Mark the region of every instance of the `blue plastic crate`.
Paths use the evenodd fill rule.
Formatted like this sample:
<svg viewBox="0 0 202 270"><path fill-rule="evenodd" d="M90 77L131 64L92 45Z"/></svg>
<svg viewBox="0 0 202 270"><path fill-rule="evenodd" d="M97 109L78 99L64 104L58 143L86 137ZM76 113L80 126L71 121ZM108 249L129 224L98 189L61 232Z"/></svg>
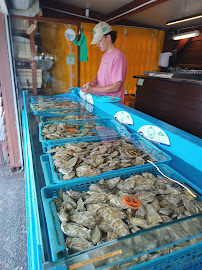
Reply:
<svg viewBox="0 0 202 270"><path fill-rule="evenodd" d="M70 142L74 143L84 141L92 141L107 138L117 138L121 136L120 132L125 134L123 135L130 136L130 133L119 124L112 118L104 118L102 119L97 119L77 120L58 121L54 121L44 122L39 124L39 140L42 144L42 148L46 153L46 148L51 145L55 145L57 143L63 143ZM100 129L93 130L91 130L96 132L96 135L92 136L79 137L65 138L61 139L47 140L43 134L42 130L46 124L53 124L56 123L67 123L68 125L81 124L94 124Z"/></svg>
<svg viewBox="0 0 202 270"><path fill-rule="evenodd" d="M156 164L167 162L171 160L171 158L161 150L159 149L150 142L139 135L137 134L132 134L131 138L126 138L135 144L137 146L144 152L148 154L153 160ZM43 155L40 158L45 178L46 185L57 184L61 183L61 181L63 181L61 173L57 172L50 153ZM140 168L148 165L148 162L147 164L139 165L133 167L129 167L121 169L115 170L117 172L123 173L122 172L131 168L135 168L139 167ZM102 137L104 138L99 140L95 139L94 141L96 142L113 140L118 139L120 139L120 137L115 138L111 137ZM56 142L56 144L47 146L47 150L50 150L60 145L64 145L64 143ZM112 173L113 171L109 172L103 173L100 175L107 175ZM93 137L92 137L90 141L93 141ZM82 141L88 142L88 140L84 140ZM67 180L70 181L72 180Z"/></svg>
<svg viewBox="0 0 202 270"><path fill-rule="evenodd" d="M110 175L106 176L102 175L87 179L82 179L75 181L68 181L64 183L48 187L44 187L41 192L42 192L42 198L46 219L47 221L48 233L50 241L50 247L51 251L52 259L55 260L62 257L66 253L65 246L64 237L60 228L60 222L58 218L55 205L53 199L58 197L59 190L62 189L65 191L72 189L80 192L89 190L90 185L96 183L102 179L109 179L115 177L121 177L123 180L135 174L141 174L144 172L150 172L156 176L160 174L154 166L148 165L147 167L139 168L134 168L122 173L114 171ZM158 228L162 228L170 224L174 224L182 221L180 220L176 220L171 222L162 224L145 230L138 231L138 232L125 237L120 238L117 240L113 240L103 244L94 247L83 252L73 254L69 256L69 259L74 258L74 256L79 256L79 254L85 254L85 252L89 252L95 249L100 249L107 246L109 247L115 244L120 241L133 238L134 236L152 231L154 231ZM186 185L190 185L189 181L183 177L178 173L165 164L161 164L159 167L161 171L169 177L182 183ZM167 264L171 263L170 260L167 260L167 257L173 256L174 253L159 258L162 262ZM201 196L201 191L194 187L194 184L192 190L199 196ZM183 220L193 219L193 216L185 218L181 219ZM186 249L191 253L192 247L187 247ZM153 261L146 262L147 265L152 265ZM201 214L195 215L195 217L202 217L202 212ZM138 265L133 269L139 269ZM182 251L177 252L180 256ZM162 269L160 268L150 268L153 269ZM167 269L176 269L174 268L164 268ZM140 268L143 269L151 269L149 268ZM201 242L199 246L201 250ZM200 235L202 237L202 230ZM166 247L165 245L160 248ZM199 235L193 236L198 237ZM153 265L158 266L154 263ZM112 251L114 250L112 246Z"/></svg>
<svg viewBox="0 0 202 270"><path fill-rule="evenodd" d="M79 100L63 101L61 102L68 102L72 103L73 102L78 104L77 107L69 108L71 107L59 108L54 108L56 109L50 108L42 110L36 110L35 111L34 106L37 106L39 104L47 104L51 103L55 104L59 103L59 101L57 102L47 102L35 103L31 103L30 101L30 107L33 112L34 115L41 115L43 113L51 113L54 109L54 111L58 111L65 110L70 112L74 111L87 110L83 107L85 107L85 102L81 99L77 99Z"/></svg>
<svg viewBox="0 0 202 270"><path fill-rule="evenodd" d="M76 113L89 112L83 107L78 107L80 108L62 109L56 109L50 110L38 111L34 111L33 113L34 115L45 116L53 116L57 115L60 116L65 115L71 113Z"/></svg>
<svg viewBox="0 0 202 270"><path fill-rule="evenodd" d="M95 119L92 116L92 114L96 116L95 118L112 118L107 115L107 114L96 108L92 112L84 111L69 112L65 114L58 114L58 112L57 111L55 115L51 114L47 115L41 115L40 117L40 121L43 122L48 122L50 117L58 118L71 115L76 115L74 116L78 115L78 116L82 114L84 114L86 117L86 119ZM55 120L57 121L61 121L60 118L59 120Z"/></svg>
<svg viewBox="0 0 202 270"><path fill-rule="evenodd" d="M67 94L54 95L50 95L42 96L44 95L35 96L31 96L30 99L31 103L35 103L48 102L56 102L69 101L73 101L81 99L77 96L77 95L69 93ZM48 100L44 101L40 101L41 98L45 98Z"/></svg>

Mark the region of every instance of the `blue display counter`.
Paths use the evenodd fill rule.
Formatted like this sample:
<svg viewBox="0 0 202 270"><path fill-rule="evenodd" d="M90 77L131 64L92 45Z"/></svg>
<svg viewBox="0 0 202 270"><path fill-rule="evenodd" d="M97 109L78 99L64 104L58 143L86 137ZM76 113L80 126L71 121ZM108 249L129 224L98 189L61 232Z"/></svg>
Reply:
<svg viewBox="0 0 202 270"><path fill-rule="evenodd" d="M47 115L42 112L37 115L35 115L30 107L30 99L29 92L24 91L23 129L24 143L24 152L26 191L27 229L28 247L28 253L29 269L37 270L40 269L77 269L81 270L90 269L157 269L202 269L202 260L201 256L202 252L202 231L199 230L198 234L189 236L185 239L159 247L154 250L145 250L140 256L154 252L159 248L166 248L174 244L178 244L183 241L197 240L191 245L187 247L165 255L158 258L154 258L144 263L139 264L128 268L126 262L131 263L138 255L129 256L124 259L111 261L110 265L95 267L93 262L102 252L105 247L112 252L116 251L116 246L130 246L132 239L121 239L104 246L91 249L76 256L69 256L62 251L55 256L53 254L53 244L55 240L50 238L49 230L50 226L49 221L46 217L45 210L42 201L42 193L50 197L50 191L46 190L46 183L40 161L40 157L44 154L41 143L39 141L39 131L40 115ZM130 114L133 124L125 124L126 130L137 133L144 126L155 126L161 129L167 136L170 145L150 141L173 159L165 163L197 187L199 191L202 190L202 140L179 129L131 108L116 102L103 102L92 96L89 100L91 104L82 101L79 96L80 89L73 90L76 99L80 101L87 110L93 113L94 108L105 113L109 117L113 118L119 112L125 111ZM165 225L145 230L141 235L152 233L164 233ZM198 215L185 219L185 223L190 219L192 223L202 224L202 215L200 212ZM90 259L91 263L75 266L77 262L81 263L82 260L86 262ZM57 190L61 184L56 184L54 187L50 185L48 188ZM180 221L169 223L169 226L177 226Z"/></svg>

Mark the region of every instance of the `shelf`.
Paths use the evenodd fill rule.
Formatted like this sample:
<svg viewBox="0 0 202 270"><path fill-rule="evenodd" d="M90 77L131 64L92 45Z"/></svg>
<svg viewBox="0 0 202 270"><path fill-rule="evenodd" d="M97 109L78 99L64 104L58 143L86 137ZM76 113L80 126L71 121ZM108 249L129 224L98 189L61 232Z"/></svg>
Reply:
<svg viewBox="0 0 202 270"><path fill-rule="evenodd" d="M14 58L15 62L29 63L35 63L36 61L35 60L23 59L18 58Z"/></svg>

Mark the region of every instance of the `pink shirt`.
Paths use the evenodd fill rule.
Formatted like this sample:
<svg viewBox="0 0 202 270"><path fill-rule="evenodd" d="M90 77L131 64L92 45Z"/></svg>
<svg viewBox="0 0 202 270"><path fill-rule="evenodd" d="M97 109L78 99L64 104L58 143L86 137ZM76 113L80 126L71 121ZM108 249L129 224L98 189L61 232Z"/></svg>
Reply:
<svg viewBox="0 0 202 270"><path fill-rule="evenodd" d="M121 81L122 82L120 90L116 92L108 93L100 93L101 95L108 96L112 96L121 98L121 103L125 102L124 101L124 82L126 77L127 67L127 61L123 53L117 48L116 48L111 51L112 52L106 53L106 52L103 54L99 69L97 75L97 87L103 87L119 81Z"/></svg>

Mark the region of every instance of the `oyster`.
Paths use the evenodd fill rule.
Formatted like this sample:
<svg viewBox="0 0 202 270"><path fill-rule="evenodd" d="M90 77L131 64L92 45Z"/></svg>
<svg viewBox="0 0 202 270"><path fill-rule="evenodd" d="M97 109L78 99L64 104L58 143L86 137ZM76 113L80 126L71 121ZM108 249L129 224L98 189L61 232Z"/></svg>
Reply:
<svg viewBox="0 0 202 270"><path fill-rule="evenodd" d="M64 160L63 163L64 168L73 168L76 164L78 160L78 157L74 157L69 160L67 161Z"/></svg>
<svg viewBox="0 0 202 270"><path fill-rule="evenodd" d="M74 222L82 225L88 228L92 228L96 226L96 222L94 217L92 216L90 212L86 211L84 212L79 212L70 216L70 220Z"/></svg>
<svg viewBox="0 0 202 270"><path fill-rule="evenodd" d="M110 225L114 233L118 235L118 237L122 237L127 235L130 234L128 227L121 219L117 218L113 219L112 219L110 223Z"/></svg>
<svg viewBox="0 0 202 270"><path fill-rule="evenodd" d="M68 174L64 174L63 176L63 180L69 180L74 178L75 174L75 173L76 172L72 171Z"/></svg>
<svg viewBox="0 0 202 270"><path fill-rule="evenodd" d="M158 199L155 197L153 201L152 200L151 204L155 209L157 211L161 210L160 209L160 207Z"/></svg>
<svg viewBox="0 0 202 270"><path fill-rule="evenodd" d="M150 204L147 204L145 205L147 213L146 218L147 222L153 224L157 224L161 222L162 222L161 216L158 214L154 207Z"/></svg>
<svg viewBox="0 0 202 270"><path fill-rule="evenodd" d="M168 216L172 214L173 212L171 209L167 208L161 208L158 212L163 215L167 215Z"/></svg>
<svg viewBox="0 0 202 270"><path fill-rule="evenodd" d="M84 201L84 204L88 204L97 203L105 202L109 200L108 195L103 193L96 193L96 192L92 194Z"/></svg>
<svg viewBox="0 0 202 270"><path fill-rule="evenodd" d="M62 206L64 207L61 207L58 213L58 216L61 222L65 222L69 220L69 216L67 207L64 205Z"/></svg>
<svg viewBox="0 0 202 270"><path fill-rule="evenodd" d="M100 229L102 231L106 233L108 232L112 232L112 229L109 223L103 220L98 224L98 226Z"/></svg>
<svg viewBox="0 0 202 270"><path fill-rule="evenodd" d="M93 169L89 166L87 165L83 165L76 168L76 173L77 177L91 177L99 175L102 172L98 169Z"/></svg>
<svg viewBox="0 0 202 270"><path fill-rule="evenodd" d="M96 213L102 217L105 221L110 222L114 219L118 218L119 219L124 219L126 216L127 215L123 212L113 207L101 207L103 208L99 208Z"/></svg>
<svg viewBox="0 0 202 270"><path fill-rule="evenodd" d="M97 225L92 231L91 240L91 242L95 245L99 242L102 236L101 232L98 227Z"/></svg>
<svg viewBox="0 0 202 270"><path fill-rule="evenodd" d="M87 240L83 238L73 237L67 237L66 242L66 247L67 247L74 252L78 252L84 250L85 250L92 247L94 245L89 241L87 241Z"/></svg>
<svg viewBox="0 0 202 270"><path fill-rule="evenodd" d="M118 238L118 235L113 232L108 231L107 234L107 241L110 241Z"/></svg>
<svg viewBox="0 0 202 270"><path fill-rule="evenodd" d="M195 214L199 213L199 212L198 208L194 205L194 203L183 196L182 197L182 201L185 207L191 214Z"/></svg>
<svg viewBox="0 0 202 270"><path fill-rule="evenodd" d="M109 205L105 203L89 203L91 204L86 204L87 209L90 213L91 212L95 214L99 208L104 207L108 207Z"/></svg>
<svg viewBox="0 0 202 270"><path fill-rule="evenodd" d="M148 203L152 202L154 199L156 195L156 192L154 191L149 192L147 191L137 191L134 196L137 199L143 204L146 205Z"/></svg>
<svg viewBox="0 0 202 270"><path fill-rule="evenodd" d="M140 206L136 212L135 213L135 217L144 218L146 214L146 209L144 205L142 204L140 204Z"/></svg>
<svg viewBox="0 0 202 270"><path fill-rule="evenodd" d="M68 195L74 200L76 201L81 197L81 193L78 191L72 190L72 189L68 191L67 190Z"/></svg>
<svg viewBox="0 0 202 270"><path fill-rule="evenodd" d="M70 237L79 237L89 240L91 239L91 230L88 229L83 226L79 225L75 223L70 223L62 222L61 226L61 230L62 230L64 234Z"/></svg>
<svg viewBox="0 0 202 270"><path fill-rule="evenodd" d="M119 177L115 177L117 178L113 178L106 180L105 181L106 186L110 189L112 189L116 187L120 181L121 178Z"/></svg>
<svg viewBox="0 0 202 270"><path fill-rule="evenodd" d="M131 217L129 220L129 222L135 229L137 225L138 226L144 229L146 229L150 227L151 227L151 225L147 223L148 222L144 219L135 217Z"/></svg>
<svg viewBox="0 0 202 270"><path fill-rule="evenodd" d="M86 210L83 199L81 198L79 198L77 202L77 209L79 212L86 211Z"/></svg>

